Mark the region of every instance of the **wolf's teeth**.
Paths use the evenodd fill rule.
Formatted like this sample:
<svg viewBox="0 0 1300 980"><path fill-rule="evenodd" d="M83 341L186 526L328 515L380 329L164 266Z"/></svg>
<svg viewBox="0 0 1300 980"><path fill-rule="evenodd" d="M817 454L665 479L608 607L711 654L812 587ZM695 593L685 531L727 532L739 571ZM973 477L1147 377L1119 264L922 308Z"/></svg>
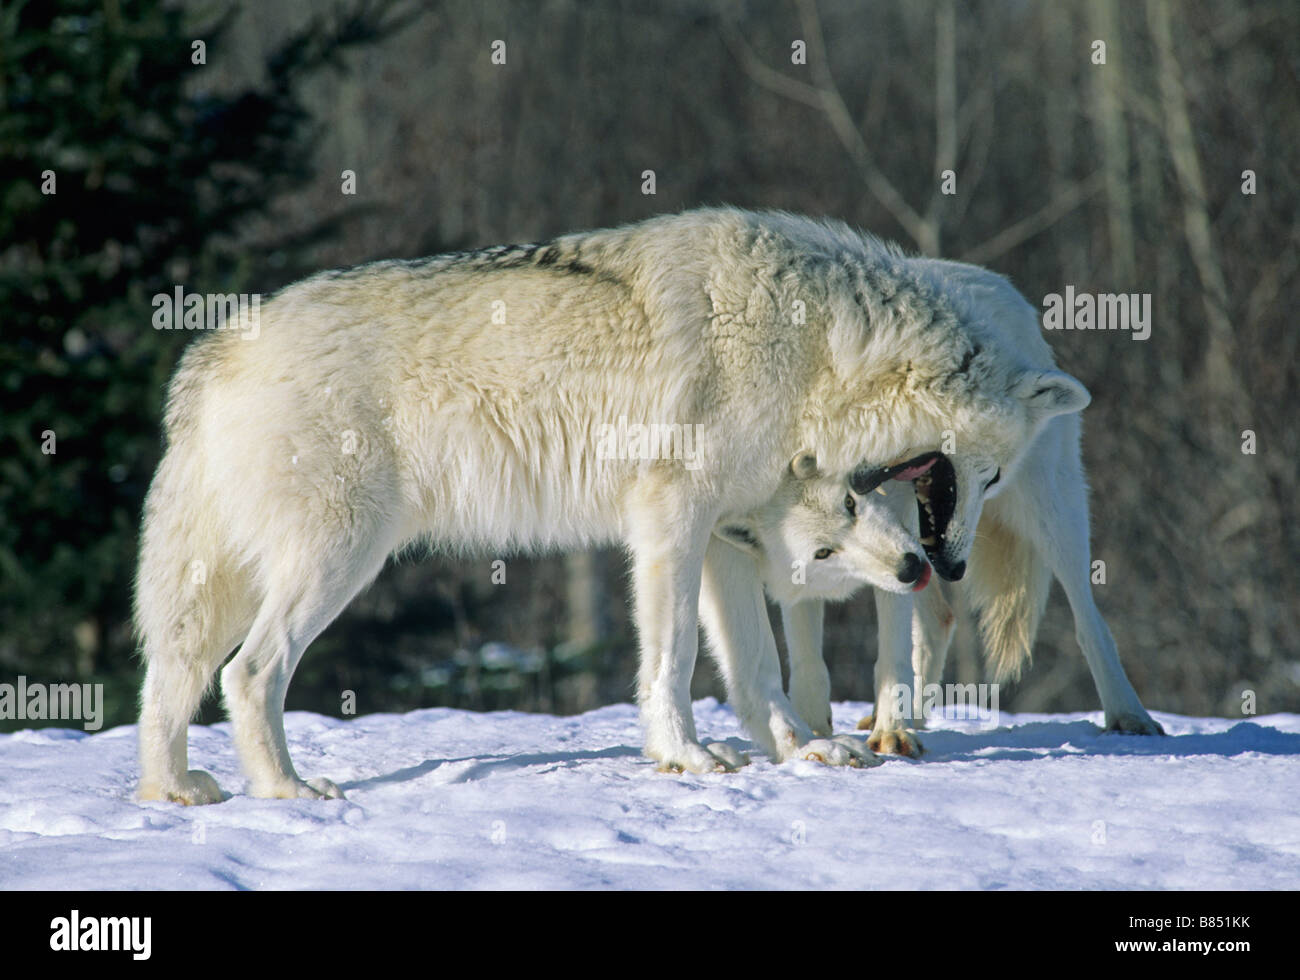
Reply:
<svg viewBox="0 0 1300 980"><path fill-rule="evenodd" d="M938 540L933 536L929 536L919 539L923 546L932 547L936 545Z"/></svg>

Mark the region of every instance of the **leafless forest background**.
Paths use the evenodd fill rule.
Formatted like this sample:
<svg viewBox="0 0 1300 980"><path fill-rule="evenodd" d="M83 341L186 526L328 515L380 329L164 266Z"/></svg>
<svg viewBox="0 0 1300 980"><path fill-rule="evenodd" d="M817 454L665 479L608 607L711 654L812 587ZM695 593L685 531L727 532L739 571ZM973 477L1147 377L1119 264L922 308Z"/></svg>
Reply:
<svg viewBox="0 0 1300 980"><path fill-rule="evenodd" d="M1092 488L1093 557L1106 561L1107 581L1095 589L1126 668L1149 709L1241 716L1243 690L1257 692L1259 713L1300 710L1295 323L1300 273L1300 5L1291 2L430 2L404 29L346 56L346 73L325 76L307 93L321 136L306 189L280 198L265 219L244 230L260 250L335 215L337 230L309 254L315 268L545 237L715 202L833 216L900 242L907 249L985 264L1009 276L1034 304L1072 284L1079 291L1152 293L1151 339L1136 343L1126 332L1065 332L1049 336L1062 367L1079 377L1094 395L1085 416L1085 459ZM337 712L338 691L357 691L359 711L430 705L571 712L631 698L636 640L627 613L624 556L614 552L536 558L490 556L399 560L313 645L290 692L290 706ZM1091 710L1098 704L1060 589L1054 591L1032 665L1001 706L1018 711ZM276 40L312 15L313 4L247 4L195 86L245 85ZM837 699L869 700L876 647L870 594L828 609L826 649ZM982 679L978 643L964 613L947 680ZM292 271L271 262L251 271L250 289L271 291ZM723 694L702 652L696 694ZM492 585L490 561L506 557L507 583ZM940 172L956 172L956 195L940 194ZM341 171L356 172L356 195L340 194ZM506 65L491 63L491 44L505 41ZM654 170L656 194L642 193L643 171ZM1255 454L1243 452L1243 432L1255 432ZM806 44L806 65L792 61L797 40ZM1255 173L1255 194L1243 193L1244 171ZM1094 63L1094 41L1104 40L1105 64Z"/></svg>
<svg viewBox="0 0 1300 980"><path fill-rule="evenodd" d="M1061 365L1085 381L1095 398L1085 417L1085 458L1092 488L1093 554L1107 563L1107 584L1096 589L1132 680L1150 707L1196 714L1241 714L1243 689L1261 692L1259 711L1300 710L1297 581L1296 305L1300 139L1297 67L1300 9L1286 2L894 3L486 3L439 4L399 35L351 59L351 74L318 87L321 179L267 223L269 231L356 204L366 208L318 252L321 267L507 241L526 241L713 202L833 215L924 252L984 263L1010 276L1033 302L1062 289L1152 293L1152 337L1137 343L1124 333L1066 332L1050 336ZM445 677L426 666L445 659L482 670L454 699L467 705L574 711L630 696L635 657L621 554L508 560L506 586L491 585L489 560L398 562L331 630L310 659L348 687L348 666L376 641L408 648L414 677ZM1030 670L1002 704L1017 711L1087 710L1097 702L1060 589L1054 591ZM867 593L828 612L826 646L836 698L871 699L875 609ZM295 17L287 4L249 8L231 50L256 51ZM492 674L492 640L534 652L535 677L510 677L503 692L482 687ZM542 661L599 640L604 648L594 667L549 682ZM950 660L949 680L982 680L978 643L966 619ZM393 630L407 608L443 604L452 622L434 633ZM695 692L722 694L703 657ZM341 170L358 173L357 201L339 196ZM957 195L939 193L942 170L956 171ZM507 64L491 64L490 45L505 40ZM656 195L641 193L644 170L656 171ZM1257 454L1243 454L1243 430L1257 433ZM807 65L792 64L796 40L806 42ZM1242 193L1245 169L1257 174L1257 193ZM1106 64L1092 63L1096 39L1106 41ZM246 66L214 64L214 81Z"/></svg>

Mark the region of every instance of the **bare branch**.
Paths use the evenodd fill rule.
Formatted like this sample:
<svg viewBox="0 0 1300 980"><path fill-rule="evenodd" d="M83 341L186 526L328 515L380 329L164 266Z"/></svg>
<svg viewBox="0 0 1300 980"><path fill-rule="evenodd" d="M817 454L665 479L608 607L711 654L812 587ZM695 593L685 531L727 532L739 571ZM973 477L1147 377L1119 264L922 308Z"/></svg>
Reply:
<svg viewBox="0 0 1300 980"><path fill-rule="evenodd" d="M790 78L763 63L744 40L725 7L722 19L724 37L745 72L759 85L784 97L821 110L827 117L833 130L860 173L869 190L921 249L933 253L934 241L926 222L906 201L874 163L869 150L835 85L826 62L825 43L814 3L800 2L799 7L809 49L809 62L816 84L812 85Z"/></svg>
<svg viewBox="0 0 1300 980"><path fill-rule="evenodd" d="M724 39L748 76L759 85L777 94L820 110L824 107L821 93L815 87L787 76L771 68L762 62L745 40L731 17L723 16L722 21Z"/></svg>
<svg viewBox="0 0 1300 980"><path fill-rule="evenodd" d="M925 254L934 254L937 243L929 225L907 202L883 173L876 167L869 149L861 133L855 125L830 71L823 32L814 0L797 0L801 20L809 48L809 64L822 100L822 107L837 135L858 168L869 190L903 228Z"/></svg>
<svg viewBox="0 0 1300 980"><path fill-rule="evenodd" d="M1104 185L1104 175L1100 171L1087 179L1069 186L1040 210L1014 223L983 243L968 251L961 257L962 261L977 264L983 264L1004 254L1011 249L1045 230L1097 192Z"/></svg>
<svg viewBox="0 0 1300 980"><path fill-rule="evenodd" d="M987 110L980 115L980 125L976 128L972 128L968 138L964 138L965 150L962 177L963 194L958 195L955 204L955 213L949 216L951 223L956 224L963 220L985 173L993 140L993 126L994 108L990 94Z"/></svg>
<svg viewBox="0 0 1300 980"><path fill-rule="evenodd" d="M970 140L974 121L984 121L988 114L993 111L995 105L994 94L994 84L989 80L987 71L967 97L961 102L957 118L958 140L962 145Z"/></svg>
<svg viewBox="0 0 1300 980"><path fill-rule="evenodd" d="M1246 307L1245 325L1255 326L1269 307L1273 306L1282 289L1295 274L1300 265L1300 258L1297 254L1297 234L1293 231L1292 237L1283 251L1271 262L1263 266L1256 284L1251 290ZM1290 335L1294 338L1295 332L1291 331Z"/></svg>
<svg viewBox="0 0 1300 980"><path fill-rule="evenodd" d="M821 109L860 173L871 194L886 208L923 254L937 255L939 246L939 209L932 205L928 217L916 212L875 163L863 135L855 124L831 73L824 38L815 0L796 0L808 48L808 64L814 80L813 86L791 78L765 65L745 42L727 9L723 8L724 37L745 72L760 86L787 98ZM968 123L959 118L953 77L955 10L948 4L940 6L936 40L937 74L936 109L937 163L953 168L961 131ZM1103 185L1101 173L1068 187L1037 212L1013 224L965 254L962 260L979 263L995 258L1047 228L1092 195Z"/></svg>

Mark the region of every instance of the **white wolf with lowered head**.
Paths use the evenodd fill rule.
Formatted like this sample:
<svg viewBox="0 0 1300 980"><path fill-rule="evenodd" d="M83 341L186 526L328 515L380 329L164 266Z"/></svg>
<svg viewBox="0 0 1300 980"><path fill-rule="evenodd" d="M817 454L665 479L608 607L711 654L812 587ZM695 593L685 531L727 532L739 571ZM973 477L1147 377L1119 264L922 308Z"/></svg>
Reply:
<svg viewBox="0 0 1300 980"><path fill-rule="evenodd" d="M1080 416L1073 410L1049 420L1018 461L996 470L987 485L978 484L989 471L960 464L960 457L980 457L981 447L951 446L952 458L934 451L926 468L853 473L850 482L860 491L890 476L915 482L918 502L911 521L942 577L960 580L974 611L995 682L1017 678L1028 660L1053 577L1060 582L1075 619L1077 640L1090 669L1109 731L1152 736L1164 731L1145 709L1124 672L1112 637L1092 595L1087 490L1080 450ZM875 714L859 726L871 729L867 746L883 753L918 755L922 746L909 729L925 726L926 692L940 684L955 617L937 585L915 596L892 589L877 590L878 632ZM950 261L917 258L909 261L947 294L980 347L968 368L978 370L978 360L1014 348L1025 363L1044 371L1055 369L1053 356L1038 327L1036 312L1005 278L982 268ZM821 653L822 600L844 598L843 590L824 590L811 581L793 589L768 566L769 592L780 601L789 650L791 702L816 735L830 736L829 678ZM956 498L984 495L967 566L946 560L953 518L968 511ZM783 520L809 527L834 526L834 518L805 500L798 500ZM755 531L754 549L760 553L782 547L773 532Z"/></svg>
<svg viewBox="0 0 1300 980"><path fill-rule="evenodd" d="M704 771L735 768L736 752L698 740L688 700L700 612L718 636L750 618L762 588L754 562L711 532L772 499L797 452L812 451L826 474L882 467L951 434L973 453L955 460L965 482L1013 463L1046 420L1087 398L1073 378L1023 362L1013 350L970 367L979 347L942 285L919 275L897 251L842 224L782 214L708 208L530 245L368 265L312 276L263 303L257 340L214 332L190 345L171 383L166 413L167 447L147 497L136 590L136 621L147 669L140 700L141 797L202 804L222 798L214 779L187 766L187 723L222 663L221 682L235 741L254 796L331 798L340 792L328 779L302 780L289 759L282 708L292 674L308 645L378 573L389 554L418 541L457 553L575 548L621 541L629 548L640 661L637 690L648 756L669 769ZM595 451L602 428L622 418L641 424L695 425L706 437L692 469L676 459L604 458ZM797 756L811 735L783 696L764 708L764 730L779 759ZM949 527L973 531L983 493L962 486L961 504ZM972 537L953 530L941 558L950 569L964 561Z"/></svg>

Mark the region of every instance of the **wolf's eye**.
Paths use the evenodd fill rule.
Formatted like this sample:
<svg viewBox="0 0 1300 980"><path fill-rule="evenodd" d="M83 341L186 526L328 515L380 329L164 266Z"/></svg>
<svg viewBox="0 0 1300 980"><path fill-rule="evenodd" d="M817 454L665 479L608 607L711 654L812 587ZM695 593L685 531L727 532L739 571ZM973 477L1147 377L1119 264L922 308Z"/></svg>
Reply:
<svg viewBox="0 0 1300 980"><path fill-rule="evenodd" d="M822 548L815 552L815 558L819 560L823 560L830 557L834 553L833 549L827 548Z"/></svg>
<svg viewBox="0 0 1300 980"><path fill-rule="evenodd" d="M986 491L999 482L1001 475L1000 467L993 478L986 484L985 491Z"/></svg>
<svg viewBox="0 0 1300 980"><path fill-rule="evenodd" d="M844 505L847 512L850 516L856 516L856 503L852 494L847 494L844 501Z"/></svg>

